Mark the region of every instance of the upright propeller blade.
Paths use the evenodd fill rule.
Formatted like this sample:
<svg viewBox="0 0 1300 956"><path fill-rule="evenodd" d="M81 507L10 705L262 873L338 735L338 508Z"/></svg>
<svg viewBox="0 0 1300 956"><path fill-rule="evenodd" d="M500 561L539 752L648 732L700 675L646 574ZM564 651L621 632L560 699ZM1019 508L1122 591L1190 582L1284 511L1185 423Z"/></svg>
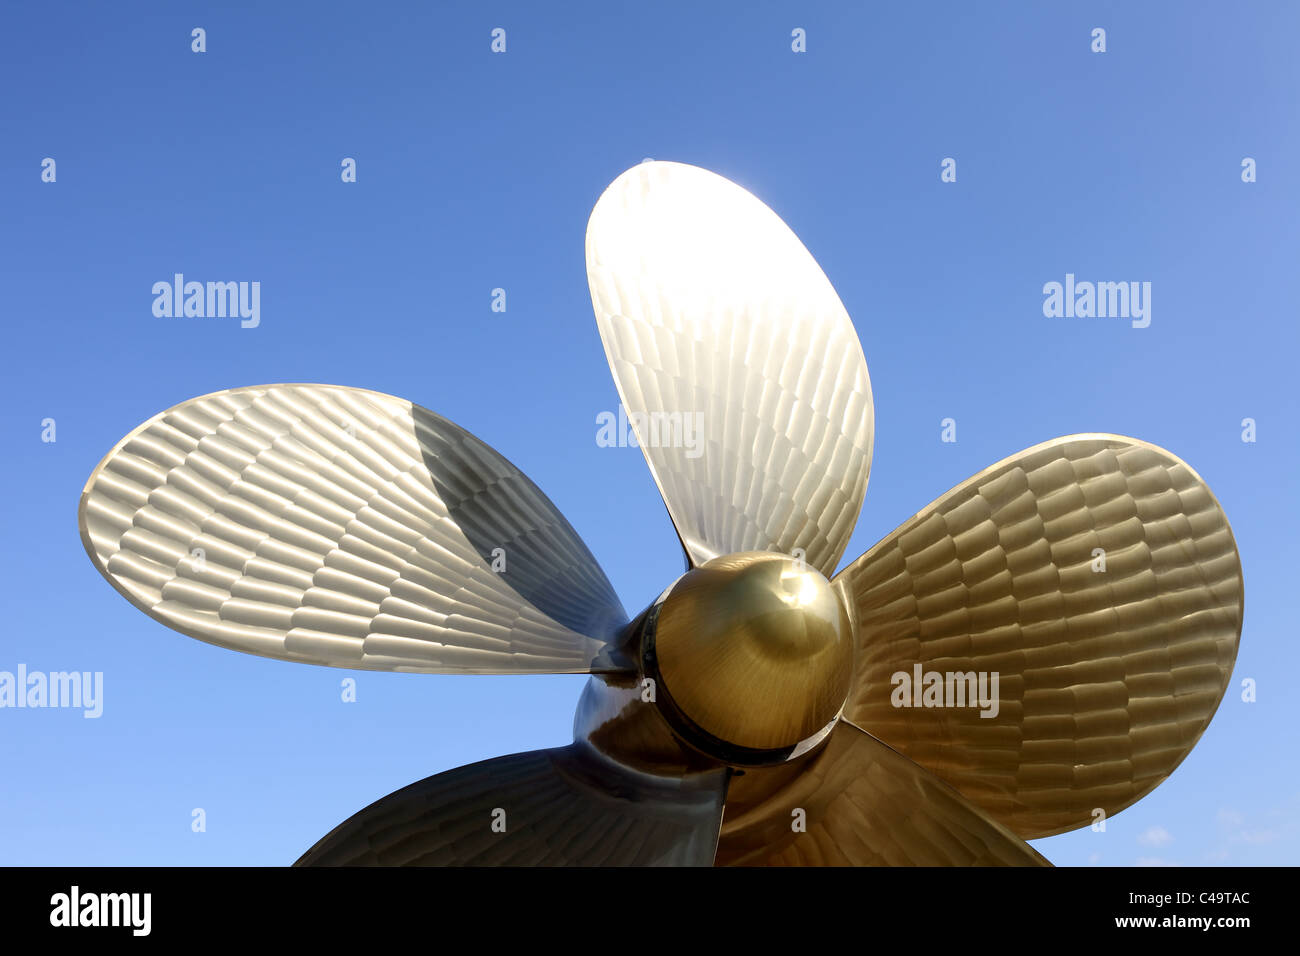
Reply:
<svg viewBox="0 0 1300 956"><path fill-rule="evenodd" d="M1112 435L1076 435L1049 441L1001 461L949 491L863 555L834 578L854 616L859 639L854 685L844 716L947 781L972 802L1028 840L1091 824L1097 807L1113 815L1151 790L1174 770L1203 733L1228 686L1242 625L1243 589L1240 561L1227 519L1208 487L1190 467L1168 452L1147 443ZM979 706L971 699L981 686L988 692L996 675L995 706Z"/></svg>
<svg viewBox="0 0 1300 956"><path fill-rule="evenodd" d="M79 518L83 542L95 566L128 600L161 622L199 640L262 656L349 668L440 673L536 673L621 671L633 668L615 646L627 616L592 554L552 503L515 466L463 429L409 402L367 390L321 385L272 385L227 390L185 402L151 419L123 439L94 470L82 495Z"/></svg>
<svg viewBox="0 0 1300 956"><path fill-rule="evenodd" d="M808 563L830 578L856 523L868 477L873 437L873 404L865 360L854 327L829 281L794 233L767 207L744 189L711 172L679 163L646 162L620 175L597 202L587 229L587 270L597 324L620 397L692 565L733 552L772 550L794 555L801 548Z"/></svg>
<svg viewBox="0 0 1300 956"><path fill-rule="evenodd" d="M713 863L728 773L723 769L670 780L638 773L610 762L582 743L565 747L499 757L432 776L381 799L337 827L297 860L297 866L581 865L586 866L669 865L707 866Z"/></svg>
<svg viewBox="0 0 1300 956"><path fill-rule="evenodd" d="M796 769L788 783L755 806L734 813L728 805L717 854L718 865L829 866L1050 865L1035 850L935 776L855 726L842 721L834 728L825 747Z"/></svg>

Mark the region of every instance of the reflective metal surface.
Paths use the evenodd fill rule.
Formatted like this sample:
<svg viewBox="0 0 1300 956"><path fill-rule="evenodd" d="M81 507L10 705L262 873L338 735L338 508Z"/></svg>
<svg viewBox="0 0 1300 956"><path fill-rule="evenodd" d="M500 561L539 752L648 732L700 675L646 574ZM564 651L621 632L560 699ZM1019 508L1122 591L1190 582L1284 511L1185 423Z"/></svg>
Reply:
<svg viewBox="0 0 1300 956"><path fill-rule="evenodd" d="M587 271L598 327L618 391L682 542L695 565L721 555L752 550L805 551L807 563L831 577L857 520L867 482L873 439L873 406L867 368L855 330L829 281L794 233L770 209L744 189L709 171L678 163L645 162L620 175L597 202L586 232ZM698 435L678 430L672 423L699 427Z"/></svg>
<svg viewBox="0 0 1300 956"><path fill-rule="evenodd" d="M708 866L714 859L727 772L719 770L675 778L655 777L630 771L605 760L583 744L500 757L435 775L387 796L348 819L304 854L295 866L438 866L442 865L587 866L665 865Z"/></svg>
<svg viewBox="0 0 1300 956"><path fill-rule="evenodd" d="M627 768L661 776L685 775L722 767L722 762L688 743L670 724L661 705L655 678L648 677L643 668L632 674L598 674L590 678L580 697L573 725L574 740L586 742L605 757ZM641 661L647 621L656 604L641 614L629 627L626 639L620 646L634 660Z"/></svg>
<svg viewBox="0 0 1300 956"><path fill-rule="evenodd" d="M1038 445L988 468L936 500L828 582L862 506L873 442L871 389L857 336L829 282L793 233L753 195L709 172L675 163L645 163L621 175L599 200L588 227L586 266L609 367L692 567L631 623L592 555L548 499L502 456L444 418L386 394L332 386L276 385L223 391L178 405L134 430L95 469L81 498L80 533L94 564L125 597L158 620L203 641L263 656L342 667L451 673L590 672L568 747L497 758L433 776L380 800L335 829L299 860L300 865L709 864L738 864L1045 865L1023 839L1062 832L1124 809L1171 773L1207 727L1231 676L1242 623L1242 569L1226 518L1204 482L1178 458L1148 443L1111 435L1076 435Z"/></svg>
<svg viewBox="0 0 1300 956"><path fill-rule="evenodd" d="M686 722L681 734L708 752L735 763L763 761L765 752L783 751L778 760L825 730L839 713L849 689L853 663L852 631L845 609L825 578L818 571L771 552L751 552L712 559L680 578L659 607L649 634L654 664L648 670L658 682L658 695L672 723Z"/></svg>
<svg viewBox="0 0 1300 956"><path fill-rule="evenodd" d="M1027 844L924 769L843 720L834 729L825 748L790 770L750 772L733 783L733 792L752 776L768 773L781 774L786 783L756 806L745 808L729 799L716 859L717 865L818 866L890 865L895 866L1007 865L1040 866L1051 865Z"/></svg>
<svg viewBox="0 0 1300 956"><path fill-rule="evenodd" d="M1199 475L1169 452L1141 441L1110 435L1077 435L1041 444L995 464L942 496L844 570L833 582L852 607L858 634L858 675L844 715L943 779L1023 837L1036 838L1091 824L1095 807L1113 815L1151 790L1175 769L1206 728L1229 683L1242 624L1243 584L1237 549L1223 511ZM972 707L897 706L895 675L999 674L997 714Z"/></svg>
<svg viewBox="0 0 1300 956"><path fill-rule="evenodd" d="M402 400L366 390L314 385L276 385L228 390L188 401L152 418L125 437L92 472L82 496L79 517L83 542L94 564L127 599L159 621L201 641L268 657L351 668L442 673L525 673L623 670L633 667L611 644L628 618L605 576L572 527L533 483L491 448L440 416Z"/></svg>

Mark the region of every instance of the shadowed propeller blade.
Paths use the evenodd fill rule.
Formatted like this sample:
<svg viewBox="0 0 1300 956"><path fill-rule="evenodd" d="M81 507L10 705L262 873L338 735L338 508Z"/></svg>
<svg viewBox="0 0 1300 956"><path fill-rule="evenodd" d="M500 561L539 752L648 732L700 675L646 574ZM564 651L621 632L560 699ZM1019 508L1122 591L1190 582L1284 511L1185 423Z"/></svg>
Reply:
<svg viewBox="0 0 1300 956"><path fill-rule="evenodd" d="M367 390L321 385L274 385L225 390L183 403L151 419L122 440L94 470L82 495L79 518L84 545L95 565L129 601L166 625L208 643L278 659L351 668L440 673L522 673L615 671L632 667L612 644L628 619L603 572L571 526L527 477L484 443L445 419L406 401Z"/></svg>
<svg viewBox="0 0 1300 956"><path fill-rule="evenodd" d="M729 804L716 855L718 865L820 866L892 865L896 866L993 865L1050 866L1034 849L930 773L850 723L839 722L824 748L800 767L785 786L753 808L734 815ZM793 830L796 812L803 811L804 832Z"/></svg>
<svg viewBox="0 0 1300 956"><path fill-rule="evenodd" d="M1113 815L1144 795L1174 770L1204 731L1228 685L1242 624L1243 588L1239 556L1226 518L1209 489L1193 470L1170 453L1147 443L1112 435L1075 435L1038 445L996 464L944 494L834 578L855 618L859 644L854 686L844 716L933 772L1022 837L1038 838L1092 823L1094 807ZM981 676L998 679L996 712L969 704ZM928 706L916 676L950 706ZM967 705L951 707L952 699L959 688Z"/></svg>
<svg viewBox="0 0 1300 956"><path fill-rule="evenodd" d="M732 552L803 549L807 562L829 578L841 557L859 513L868 477L873 437L873 408L868 373L856 332L834 289L811 255L779 217L744 189L713 173L678 163L646 162L622 174L601 196L589 221L586 246L588 276L597 323L620 397L692 565Z"/></svg>
<svg viewBox="0 0 1300 956"><path fill-rule="evenodd" d="M587 866L680 865L708 866L713 862L726 786L725 769L672 780L637 773L607 761L582 743L564 747L499 757L432 776L381 799L343 823L302 856L296 866L581 865Z"/></svg>

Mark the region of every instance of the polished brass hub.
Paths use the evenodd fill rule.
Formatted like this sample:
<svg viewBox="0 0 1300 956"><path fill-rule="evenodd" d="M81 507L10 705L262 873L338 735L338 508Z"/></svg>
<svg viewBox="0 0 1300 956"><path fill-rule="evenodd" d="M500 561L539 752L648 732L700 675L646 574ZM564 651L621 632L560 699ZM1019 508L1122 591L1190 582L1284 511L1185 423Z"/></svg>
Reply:
<svg viewBox="0 0 1300 956"><path fill-rule="evenodd" d="M735 765L775 764L807 751L831 730L849 692L853 658L852 629L844 607L823 574L791 558L771 552L748 552L714 558L681 577L648 617L642 648L645 673L656 681L656 699L672 727L692 745Z"/></svg>

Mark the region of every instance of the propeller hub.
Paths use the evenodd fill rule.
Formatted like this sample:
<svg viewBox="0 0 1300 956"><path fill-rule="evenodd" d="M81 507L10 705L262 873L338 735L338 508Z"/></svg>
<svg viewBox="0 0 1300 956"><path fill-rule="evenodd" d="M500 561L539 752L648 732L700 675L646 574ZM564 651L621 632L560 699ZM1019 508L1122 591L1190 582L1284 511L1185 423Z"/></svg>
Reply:
<svg viewBox="0 0 1300 956"><path fill-rule="evenodd" d="M652 610L643 644L645 672L656 680L656 699L673 728L694 746L731 764L750 765L779 763L804 753L825 738L835 723L849 691L853 658L852 628L843 605L823 574L786 556L769 552L746 552L715 558L683 575Z"/></svg>

